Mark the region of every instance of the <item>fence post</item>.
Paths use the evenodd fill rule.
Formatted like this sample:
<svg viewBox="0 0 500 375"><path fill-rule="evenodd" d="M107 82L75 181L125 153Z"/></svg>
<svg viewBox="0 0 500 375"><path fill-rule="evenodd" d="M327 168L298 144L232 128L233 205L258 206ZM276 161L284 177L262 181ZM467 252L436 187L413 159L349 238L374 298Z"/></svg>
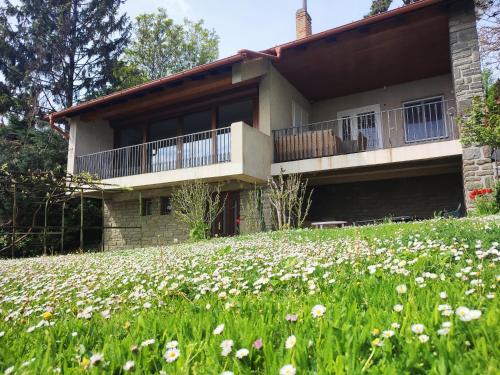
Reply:
<svg viewBox="0 0 500 375"><path fill-rule="evenodd" d="M102 217L101 228L101 232L102 240L101 238L102 246L102 250L104 253L105 249L105 218L104 199L104 191L101 191L101 211Z"/></svg>
<svg viewBox="0 0 500 375"><path fill-rule="evenodd" d="M143 234L142 215L142 192L139 192L139 214L140 232L140 247L143 248Z"/></svg>
<svg viewBox="0 0 500 375"><path fill-rule="evenodd" d="M80 194L80 250L83 250L84 243L83 234L84 214L83 216L83 201L84 203L83 194L83 189L81 189Z"/></svg>
<svg viewBox="0 0 500 375"><path fill-rule="evenodd" d="M16 198L17 190L16 183L13 183L13 197L12 218L12 234L11 253L11 257L14 258L15 250L15 242L16 232L15 234L16 226L16 220L17 202Z"/></svg>
<svg viewBox="0 0 500 375"><path fill-rule="evenodd" d="M44 212L44 222L43 237L44 255L45 257L47 254L47 245L46 241L47 235L47 214L49 199L47 199L45 203Z"/></svg>
<svg viewBox="0 0 500 375"><path fill-rule="evenodd" d="M65 206L66 202L64 201L63 200L62 206L62 210L61 227L61 253L65 252L64 251L64 244L65 226Z"/></svg>

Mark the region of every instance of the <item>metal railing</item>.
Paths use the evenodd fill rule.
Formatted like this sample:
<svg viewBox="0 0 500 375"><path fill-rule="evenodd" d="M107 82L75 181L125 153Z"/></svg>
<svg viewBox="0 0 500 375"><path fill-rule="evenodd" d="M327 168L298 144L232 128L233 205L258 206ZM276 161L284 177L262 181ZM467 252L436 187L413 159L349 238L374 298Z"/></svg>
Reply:
<svg viewBox="0 0 500 375"><path fill-rule="evenodd" d="M231 127L217 129L195 133L111 150L75 157L75 173L87 172L101 179L105 179L186 168L203 166L231 161Z"/></svg>
<svg viewBox="0 0 500 375"><path fill-rule="evenodd" d="M283 162L361 152L385 148L399 147L408 145L458 139L458 128L454 120L455 111L455 101L438 98L415 104L409 103L400 108L383 111L367 111L363 113L291 128L273 130L274 154L274 162Z"/></svg>

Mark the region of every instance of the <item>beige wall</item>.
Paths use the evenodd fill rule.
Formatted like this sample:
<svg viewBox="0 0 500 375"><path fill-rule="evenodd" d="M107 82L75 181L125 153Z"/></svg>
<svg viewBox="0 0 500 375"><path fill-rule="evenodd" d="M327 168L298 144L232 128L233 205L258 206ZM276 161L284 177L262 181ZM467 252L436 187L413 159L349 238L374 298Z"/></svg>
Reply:
<svg viewBox="0 0 500 375"><path fill-rule="evenodd" d="M102 121L98 120L90 123L81 121L79 117L70 118L70 136L68 148L68 160L67 169L68 173L73 173L75 157L79 156L112 149L114 144L114 138L113 130L107 121Z"/></svg>
<svg viewBox="0 0 500 375"><path fill-rule="evenodd" d="M311 107L310 104L304 96L289 82L270 64L268 72L260 84L259 91L259 129L266 134L271 134L272 130L292 127L292 102L294 101L304 108L305 111L310 111Z"/></svg>
<svg viewBox="0 0 500 375"><path fill-rule="evenodd" d="M405 102L417 99L439 96L443 96L445 100L454 100L454 96L453 85L451 75L448 74L405 83L350 95L342 97L333 98L315 103L311 106L311 123L337 119L339 112L356 108L374 105L380 105L380 110L383 112L381 117L383 142L384 147L404 145L404 134L402 121L400 111L391 111L402 107ZM389 127L390 129L390 137L393 143L389 143ZM448 103L454 107L455 103ZM454 130L457 130L456 125Z"/></svg>

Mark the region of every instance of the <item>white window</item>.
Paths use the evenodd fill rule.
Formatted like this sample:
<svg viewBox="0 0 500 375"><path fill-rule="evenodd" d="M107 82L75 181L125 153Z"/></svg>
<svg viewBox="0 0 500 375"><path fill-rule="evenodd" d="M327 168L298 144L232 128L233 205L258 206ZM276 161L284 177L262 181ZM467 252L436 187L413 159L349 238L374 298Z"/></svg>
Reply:
<svg viewBox="0 0 500 375"><path fill-rule="evenodd" d="M294 128L295 128L306 125L309 123L309 113L299 104L294 101L292 101L292 124Z"/></svg>
<svg viewBox="0 0 500 375"><path fill-rule="evenodd" d="M337 113L337 118L341 119L340 123L342 128L340 129L341 131L342 140L345 142L358 140L360 134L366 138L366 147L368 150L382 147L382 137L380 115L380 105L370 105L372 106L361 107L342 111Z"/></svg>
<svg viewBox="0 0 500 375"><path fill-rule="evenodd" d="M419 100L415 100L404 103L403 108L405 131L405 143L409 143L448 137L444 112L444 104L443 97L434 97Z"/></svg>

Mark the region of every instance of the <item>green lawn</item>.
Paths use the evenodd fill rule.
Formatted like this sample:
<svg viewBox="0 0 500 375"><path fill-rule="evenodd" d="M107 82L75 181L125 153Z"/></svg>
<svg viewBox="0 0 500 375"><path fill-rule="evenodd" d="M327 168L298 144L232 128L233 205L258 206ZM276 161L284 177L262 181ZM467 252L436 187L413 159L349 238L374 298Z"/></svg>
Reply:
<svg viewBox="0 0 500 375"><path fill-rule="evenodd" d="M500 361L499 303L496 288L499 283L500 218L436 220L419 223L378 225L373 227L278 232L157 248L30 259L0 261L0 373L109 373L220 374L227 371L239 374L355 374L363 372L377 374L498 374Z"/></svg>

